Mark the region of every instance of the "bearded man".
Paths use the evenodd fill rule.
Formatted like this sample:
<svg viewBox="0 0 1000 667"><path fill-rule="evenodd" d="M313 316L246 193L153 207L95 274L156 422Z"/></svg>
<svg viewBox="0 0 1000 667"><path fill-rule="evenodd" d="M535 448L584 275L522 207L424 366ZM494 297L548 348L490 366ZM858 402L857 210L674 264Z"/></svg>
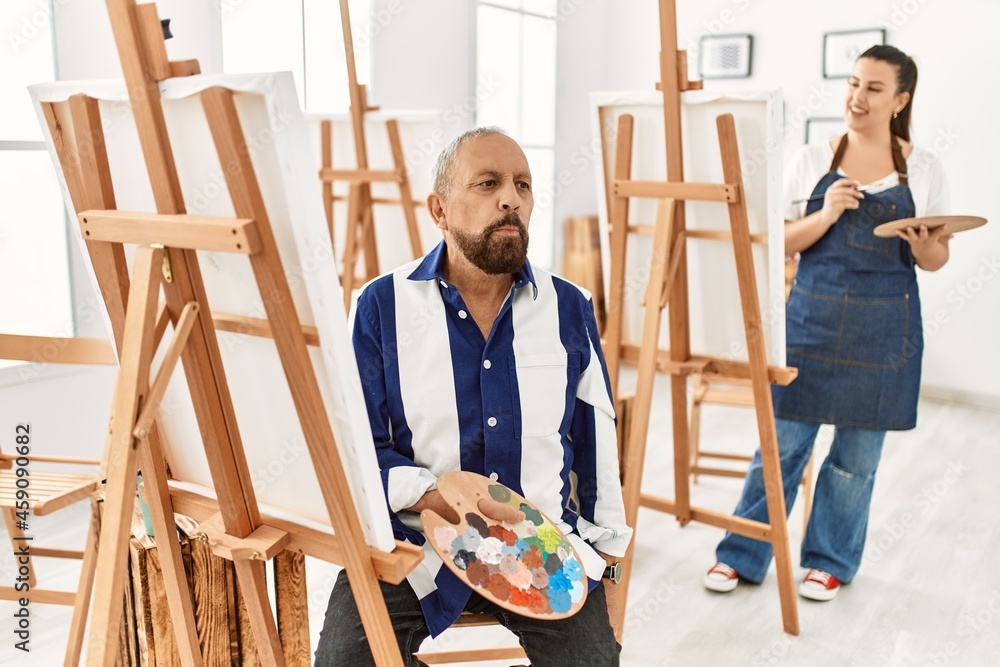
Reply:
<svg viewBox="0 0 1000 667"><path fill-rule="evenodd" d="M626 525L619 477L613 404L590 296L584 290L541 269L533 269L527 259L528 224L533 206L532 181L527 159L518 144L498 128L479 128L461 135L443 151L435 166L434 192L428 196L428 209L444 240L423 258L372 281L360 293L352 315L354 344L371 427L396 538L424 545L425 560L398 587L380 582L405 665L420 665L413 654L428 635L438 636L465 611L493 615L519 638L532 665L618 665L619 650L610 623L603 579L616 557L623 556L633 531ZM522 495L553 520L576 547L591 585L586 604L577 614L561 620L537 620L513 614L473 592L445 567L423 535L418 513L429 508L446 517L455 516L435 488L437 476L453 470L471 471L498 481ZM345 571L341 573L331 597L316 657L316 665L374 665ZM479 502L482 514L513 523L524 517L515 508L488 500Z"/></svg>

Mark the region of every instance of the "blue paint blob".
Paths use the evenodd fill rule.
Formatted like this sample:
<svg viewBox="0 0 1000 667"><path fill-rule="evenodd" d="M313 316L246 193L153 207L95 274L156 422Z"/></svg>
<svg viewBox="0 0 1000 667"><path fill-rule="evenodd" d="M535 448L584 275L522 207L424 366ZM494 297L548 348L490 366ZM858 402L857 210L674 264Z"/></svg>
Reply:
<svg viewBox="0 0 1000 667"><path fill-rule="evenodd" d="M559 591L549 590L549 605L554 613L565 613L569 611L572 605L570 595L567 591Z"/></svg>
<svg viewBox="0 0 1000 667"><path fill-rule="evenodd" d="M579 580L582 574L582 570L575 558L568 558L563 564L563 570L566 576L571 580Z"/></svg>
<svg viewBox="0 0 1000 667"><path fill-rule="evenodd" d="M562 571L549 575L549 584L550 596L553 591L559 591L568 592L572 585L570 581Z"/></svg>

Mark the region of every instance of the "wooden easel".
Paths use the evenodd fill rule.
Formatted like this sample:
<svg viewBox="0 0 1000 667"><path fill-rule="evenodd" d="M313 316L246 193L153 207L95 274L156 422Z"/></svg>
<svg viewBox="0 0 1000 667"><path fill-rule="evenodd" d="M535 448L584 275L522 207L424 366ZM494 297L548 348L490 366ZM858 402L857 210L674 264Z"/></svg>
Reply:
<svg viewBox="0 0 1000 667"><path fill-rule="evenodd" d="M183 665L201 665L202 659L192 606L173 523L174 509L186 510L203 521L201 529L216 554L233 560L261 661L278 667L287 663L265 587L264 562L289 547L346 566L376 663L383 666L402 664L377 579L399 582L421 559L419 550L400 543L390 555L367 547L307 348L307 334L297 315L230 90L219 87L207 89L200 96L237 217L219 218L186 215L157 83L167 77L198 73L197 61L169 62L155 5L126 0L106 0L156 206L158 213L117 212L97 99L81 95L42 106L109 314L120 361L104 463L105 501L96 568L87 665L114 666L127 570L128 541L137 469L142 469L145 491L158 541L167 599ZM196 249L247 254L264 300L267 318L258 323L259 335L274 337L335 536L261 515L254 494L197 257ZM180 493L172 500L155 417L176 362L181 358L204 444L217 501ZM175 329L154 382L150 383L150 366L168 322ZM122 244L138 243L130 279ZM160 288L165 294L165 306L157 307Z"/></svg>
<svg viewBox="0 0 1000 667"><path fill-rule="evenodd" d="M369 170L364 123L365 113L379 108L368 104L366 87L358 84L349 11L348 0L340 0L341 21L345 51L351 103L350 109L356 162L355 169L333 169L332 124L328 119L321 122L322 162L320 177L323 186L323 201L332 242L334 238L333 206L335 200L344 198L333 194L333 184L337 181L350 181L341 282L344 295L345 308L349 309L355 286L380 275L374 229L374 204L397 204L402 206L414 260L423 255L417 224L415 207L423 203L414 201L411 191L397 122L391 119L385 123L394 163L394 170ZM398 200L372 197L371 186L375 182L397 183L401 194ZM363 246L365 265L365 275L360 281L355 274L360 242Z"/></svg>
<svg viewBox="0 0 1000 667"><path fill-rule="evenodd" d="M773 544L784 628L791 635L799 632L782 484L769 384L788 384L796 375L795 369L768 367L751 251L751 243L734 121L731 115L718 116L717 123L725 183L685 183L683 173L681 115L681 92L702 87L700 82L688 81L686 53L677 49L675 0L660 0L660 70L666 143L667 182L644 182L631 180L633 117L626 115L619 119L613 181L608 193L611 211L609 318L606 333L606 353L612 389L617 391L619 363L628 357L638 362L638 376L630 429L623 462L623 484L627 522L635 527L640 505L675 515L682 525L695 520ZM690 505L690 463L687 409L687 376L693 372L750 378L752 386L760 439L770 525ZM691 354L685 242L689 239L727 240L733 242L749 358L747 362ZM636 354L621 343L629 198L659 199L641 343ZM658 369L671 374L675 496L673 501L640 493L655 374ZM727 204L732 233L685 229L684 201L715 201ZM662 311L669 306L670 351L658 350ZM624 612L635 539L626 552L620 610Z"/></svg>

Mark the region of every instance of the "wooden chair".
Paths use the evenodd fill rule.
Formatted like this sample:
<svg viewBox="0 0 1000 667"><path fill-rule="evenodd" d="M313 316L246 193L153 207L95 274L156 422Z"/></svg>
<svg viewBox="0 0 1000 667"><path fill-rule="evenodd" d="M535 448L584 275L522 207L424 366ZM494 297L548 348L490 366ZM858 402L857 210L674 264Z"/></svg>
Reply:
<svg viewBox="0 0 1000 667"><path fill-rule="evenodd" d="M525 651L519 646L453 650L449 651L441 650L430 652L419 652L415 655L420 661L428 665L515 659L520 660L526 660ZM464 612L449 630L478 627L498 626L499 622L493 616Z"/></svg>
<svg viewBox="0 0 1000 667"><path fill-rule="evenodd" d="M15 585L0 587L0 599L12 601L27 597L33 603L75 606L66 651L66 665L79 663L94 573L98 519L97 506L100 487L99 460L34 454L30 425L26 425L14 434L14 445L0 452L0 507L20 577ZM116 360L108 340L0 335L0 358L51 363L115 364ZM31 528L33 516L47 516L88 498L91 504L91 518L86 542L82 550L76 550L36 546ZM39 557L82 560L80 580L76 592L38 588L32 560ZM36 470L36 463L53 470ZM20 551L26 545L31 549L27 555ZM19 590L26 582L28 591Z"/></svg>

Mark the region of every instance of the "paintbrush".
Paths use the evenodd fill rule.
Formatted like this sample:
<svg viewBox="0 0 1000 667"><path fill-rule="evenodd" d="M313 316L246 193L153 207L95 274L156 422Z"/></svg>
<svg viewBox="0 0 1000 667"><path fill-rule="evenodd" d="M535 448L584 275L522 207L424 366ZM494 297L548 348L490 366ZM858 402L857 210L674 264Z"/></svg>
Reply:
<svg viewBox="0 0 1000 667"><path fill-rule="evenodd" d="M791 204L796 204L821 200L825 197L825 191L823 194L815 195L810 197L793 200ZM856 188L857 191L862 192L866 192L880 186L884 183L882 181L877 183L863 185ZM874 197L874 195L870 195L868 196Z"/></svg>

